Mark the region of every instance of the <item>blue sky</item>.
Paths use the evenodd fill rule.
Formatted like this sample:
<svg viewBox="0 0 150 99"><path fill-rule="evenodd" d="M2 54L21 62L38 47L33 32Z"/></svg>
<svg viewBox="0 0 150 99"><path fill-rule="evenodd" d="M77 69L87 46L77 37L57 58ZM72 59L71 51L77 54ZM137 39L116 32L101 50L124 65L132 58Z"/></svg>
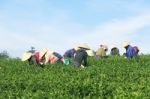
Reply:
<svg viewBox="0 0 150 99"><path fill-rule="evenodd" d="M150 1L148 0L88 0L0 0L0 47L0 51L7 50L10 55L14 57L20 57L26 50L30 49L30 46L34 46L37 50L41 50L43 48L49 48L53 50L62 54L67 50L81 43L88 43L93 50L97 50L100 44L106 44L110 47L114 43L123 53L124 49L120 47L122 41L129 41L132 45L136 45L140 47L142 53L150 53L150 49L148 43L150 43L150 32L149 34L150 28Z"/></svg>

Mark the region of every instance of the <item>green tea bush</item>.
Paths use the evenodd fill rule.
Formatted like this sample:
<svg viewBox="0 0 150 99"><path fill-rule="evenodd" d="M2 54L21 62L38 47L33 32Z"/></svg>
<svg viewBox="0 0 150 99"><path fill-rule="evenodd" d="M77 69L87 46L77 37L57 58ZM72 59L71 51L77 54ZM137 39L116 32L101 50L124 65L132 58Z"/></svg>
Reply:
<svg viewBox="0 0 150 99"><path fill-rule="evenodd" d="M93 99L111 99L115 98L120 99L127 99L131 98L135 99L148 98L150 97L150 55L143 55L132 59L125 59L121 56L111 57L100 59L92 57L88 58L88 67L83 69L74 67L72 64L68 65L57 64L47 65L43 68L39 66L30 65L29 66L27 62L23 62L19 59L4 58L0 58L0 98L5 99L9 98L12 99L20 98L25 99L50 99L48 98L55 99Z"/></svg>

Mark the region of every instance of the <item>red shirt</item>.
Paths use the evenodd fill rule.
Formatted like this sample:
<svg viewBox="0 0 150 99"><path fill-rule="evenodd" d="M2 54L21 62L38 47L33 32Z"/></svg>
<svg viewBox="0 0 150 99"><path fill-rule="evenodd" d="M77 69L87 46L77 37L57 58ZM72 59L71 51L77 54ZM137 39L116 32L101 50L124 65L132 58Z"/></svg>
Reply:
<svg viewBox="0 0 150 99"><path fill-rule="evenodd" d="M36 58L39 63L41 60L39 56L39 52L34 51L36 52L34 53Z"/></svg>

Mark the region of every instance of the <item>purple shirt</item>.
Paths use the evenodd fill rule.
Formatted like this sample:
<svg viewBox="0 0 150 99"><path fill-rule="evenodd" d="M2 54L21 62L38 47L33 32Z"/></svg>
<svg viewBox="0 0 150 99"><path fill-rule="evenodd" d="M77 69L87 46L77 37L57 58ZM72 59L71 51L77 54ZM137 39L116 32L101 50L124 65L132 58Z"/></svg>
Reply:
<svg viewBox="0 0 150 99"><path fill-rule="evenodd" d="M72 58L74 57L75 51L74 49L69 49L71 50L67 50L63 56L65 57Z"/></svg>

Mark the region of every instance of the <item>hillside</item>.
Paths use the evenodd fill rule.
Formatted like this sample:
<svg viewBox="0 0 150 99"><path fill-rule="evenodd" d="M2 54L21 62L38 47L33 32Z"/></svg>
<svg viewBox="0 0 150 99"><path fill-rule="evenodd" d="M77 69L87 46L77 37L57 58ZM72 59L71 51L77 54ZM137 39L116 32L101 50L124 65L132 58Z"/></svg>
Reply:
<svg viewBox="0 0 150 99"><path fill-rule="evenodd" d="M86 98L84 99L92 98L96 99L101 98L116 98L120 99L125 98L127 99L132 98L146 98L150 97L150 55L145 55L139 57L135 59L125 59L122 57L111 57L104 59L89 58L89 66L83 69L81 68L76 68L71 65L67 65L69 66L59 64L47 65L43 68L38 66L31 65L33 66L28 65L26 62L22 62L18 59L6 59L0 58L0 98L5 99L23 98L26 99L32 98L39 99L47 98L64 99L71 99Z"/></svg>

